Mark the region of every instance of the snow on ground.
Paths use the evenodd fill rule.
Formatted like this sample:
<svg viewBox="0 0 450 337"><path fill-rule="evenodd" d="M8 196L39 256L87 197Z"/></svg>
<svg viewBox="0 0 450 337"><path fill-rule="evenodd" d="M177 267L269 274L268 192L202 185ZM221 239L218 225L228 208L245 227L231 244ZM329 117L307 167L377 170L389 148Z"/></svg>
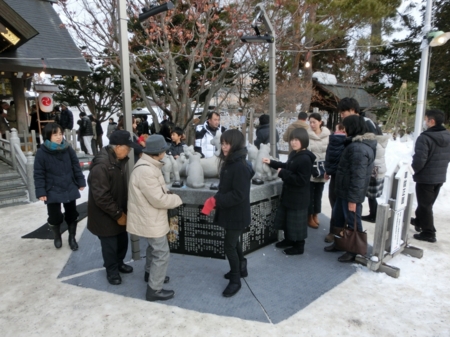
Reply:
<svg viewBox="0 0 450 337"><path fill-rule="evenodd" d="M375 273L362 266L354 264L357 272L339 286L324 294L309 306L286 320L276 325L194 312L160 303L152 303L62 283L57 277L72 253L66 244L56 251L51 240L22 240L21 236L37 228L46 218L46 207L42 202L0 209L0 253L2 264L0 271L0 323L2 336L168 336L384 336L450 336L450 293L447 288L450 277L450 229L447 223L450 213L448 205L449 183L443 186L435 207L435 219L438 241L434 244L422 242L411 239L410 243L425 250L423 259L400 255L388 263L401 269L400 278L394 279L382 273ZM386 152L389 166L399 160L410 160L413 147L412 142L390 142ZM325 194L323 200L323 213L329 216L331 211ZM86 225L86 218L79 223L78 238ZM373 235L374 225L365 223L369 236ZM79 202L87 201L87 189L85 189ZM274 282L274 291L281 291ZM414 232L411 225L410 238ZM62 238L67 241L67 233Z"/></svg>

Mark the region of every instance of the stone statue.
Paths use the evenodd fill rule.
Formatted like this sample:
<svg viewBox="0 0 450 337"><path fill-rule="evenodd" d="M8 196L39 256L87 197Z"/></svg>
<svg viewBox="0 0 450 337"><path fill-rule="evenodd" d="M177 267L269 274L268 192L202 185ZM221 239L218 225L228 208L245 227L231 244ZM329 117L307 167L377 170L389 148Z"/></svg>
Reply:
<svg viewBox="0 0 450 337"><path fill-rule="evenodd" d="M215 155L209 158L202 158L200 159L200 163L202 167L204 178L217 178L219 174L219 172L218 167L220 159ZM189 147L184 147L184 153L186 157L190 159L191 155L196 153L194 150L193 146L187 146Z"/></svg>
<svg viewBox="0 0 450 337"><path fill-rule="evenodd" d="M268 144L261 144L258 152L256 158L254 167L255 173L254 179L269 180L273 180L277 178L277 170L273 170L266 164L262 162L263 157L264 158L269 158L273 159L274 158L270 156L270 146L269 142Z"/></svg>
<svg viewBox="0 0 450 337"><path fill-rule="evenodd" d="M202 188L205 186L204 179L204 175L202 166L200 162L201 158L200 154L196 152L189 154L189 162L187 168L187 173L186 186L193 188Z"/></svg>

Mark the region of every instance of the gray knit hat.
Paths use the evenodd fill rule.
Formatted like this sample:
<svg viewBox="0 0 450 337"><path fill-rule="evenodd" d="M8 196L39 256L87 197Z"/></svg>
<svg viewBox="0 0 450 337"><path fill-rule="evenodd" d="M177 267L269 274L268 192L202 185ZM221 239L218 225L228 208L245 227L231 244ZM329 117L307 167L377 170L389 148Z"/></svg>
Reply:
<svg viewBox="0 0 450 337"><path fill-rule="evenodd" d="M148 137L146 141L146 145L144 149L143 148L143 152L150 155L154 155L159 154L168 150L170 147L167 143L162 135L156 134Z"/></svg>

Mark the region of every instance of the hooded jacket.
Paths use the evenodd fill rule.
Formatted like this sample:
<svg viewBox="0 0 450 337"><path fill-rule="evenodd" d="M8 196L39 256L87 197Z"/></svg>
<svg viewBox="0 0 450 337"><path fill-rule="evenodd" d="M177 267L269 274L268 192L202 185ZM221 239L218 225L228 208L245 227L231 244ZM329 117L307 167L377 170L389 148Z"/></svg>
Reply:
<svg viewBox="0 0 450 337"><path fill-rule="evenodd" d="M181 198L175 194L170 194L166 186L161 170L164 164L154 159L150 156L144 153L141 158L135 165L130 178L128 197L127 231L132 234L147 238L157 238L165 236L169 231L169 226L167 210L175 208L182 204Z"/></svg>
<svg viewBox="0 0 450 337"><path fill-rule="evenodd" d="M363 203L369 184L374 162L377 143L373 133L367 133L353 137L351 143L347 145L343 152L337 169L335 186L336 192L336 196L347 201L355 203Z"/></svg>
<svg viewBox="0 0 450 337"><path fill-rule="evenodd" d="M48 197L46 203L66 203L80 198L79 187L86 187L86 182L80 167L79 161L74 150L70 145L60 150L51 150L43 144L36 153L34 165L34 170L35 192L37 198L44 196Z"/></svg>
<svg viewBox="0 0 450 337"><path fill-rule="evenodd" d="M222 165L220 173L220 178L218 190L214 197L216 201L216 209L214 219L214 224L222 227L226 229L244 229L249 226L251 222L250 205L250 192L251 180L255 173L250 165L246 162L245 158L247 154L247 149L245 148L234 153L230 154L230 159Z"/></svg>
<svg viewBox="0 0 450 337"><path fill-rule="evenodd" d="M127 183L126 164L129 158L127 157L122 160L118 160L112 147L108 146L102 148L99 154L94 157L90 167L90 173L88 177L89 190L88 201L88 216L87 227L94 235L101 236L115 236L126 231L126 226L122 226L118 225L117 220L121 217L122 213L127 213Z"/></svg>
<svg viewBox="0 0 450 337"><path fill-rule="evenodd" d="M418 138L415 145L415 152L413 156L412 167L415 173L413 176L413 180L417 183L426 184L435 184L444 183L446 179L448 164L450 160L450 133L442 126L434 126L423 132Z"/></svg>
<svg viewBox="0 0 450 337"><path fill-rule="evenodd" d="M289 155L286 163L271 160L269 166L275 169L281 168L281 169L278 175L282 180L283 184L281 196L281 203L287 208L300 210L308 208L310 201L310 178L313 164L317 157L309 150L302 150L300 151L291 151Z"/></svg>

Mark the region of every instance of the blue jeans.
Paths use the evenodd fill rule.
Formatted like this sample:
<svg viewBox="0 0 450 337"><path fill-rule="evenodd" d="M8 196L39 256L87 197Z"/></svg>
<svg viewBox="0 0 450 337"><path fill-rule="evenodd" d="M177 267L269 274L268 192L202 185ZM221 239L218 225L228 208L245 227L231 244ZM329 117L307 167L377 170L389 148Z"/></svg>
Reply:
<svg viewBox="0 0 450 337"><path fill-rule="evenodd" d="M341 198L337 197L332 211L332 216L333 222L335 227L344 227L345 224L347 224L349 228L353 229L354 225L355 215L356 217L357 228L359 231L363 231L361 219L362 207L362 203L356 203L356 213L348 211L348 201Z"/></svg>

